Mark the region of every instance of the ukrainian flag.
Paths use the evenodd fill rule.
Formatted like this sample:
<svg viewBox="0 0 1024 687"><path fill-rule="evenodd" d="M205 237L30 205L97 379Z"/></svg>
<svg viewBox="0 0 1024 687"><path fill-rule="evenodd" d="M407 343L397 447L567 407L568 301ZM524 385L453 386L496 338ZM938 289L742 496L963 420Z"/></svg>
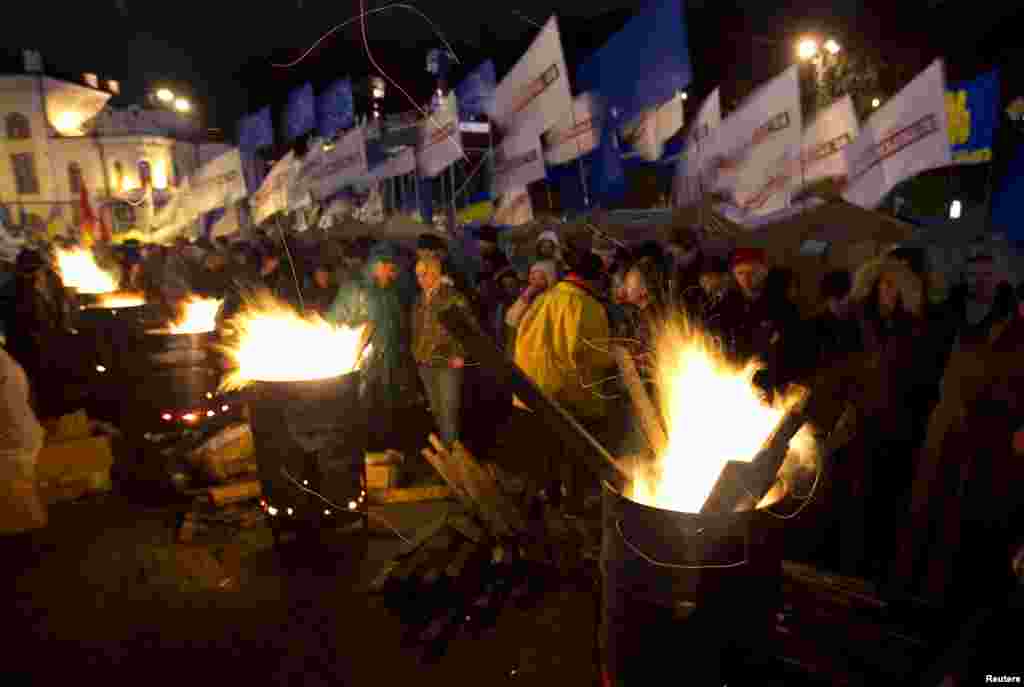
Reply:
<svg viewBox="0 0 1024 687"><path fill-rule="evenodd" d="M999 100L1000 92L998 72L993 71L972 80L949 85L946 95L947 115L954 162L964 164L991 162L996 129L1000 116Z"/></svg>

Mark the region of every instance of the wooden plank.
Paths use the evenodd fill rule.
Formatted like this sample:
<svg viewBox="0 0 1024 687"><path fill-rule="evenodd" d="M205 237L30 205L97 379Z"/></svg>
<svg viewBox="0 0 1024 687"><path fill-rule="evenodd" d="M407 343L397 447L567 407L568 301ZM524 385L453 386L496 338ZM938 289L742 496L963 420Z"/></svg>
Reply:
<svg viewBox="0 0 1024 687"><path fill-rule="evenodd" d="M427 486L380 490L371 490L368 496L370 503L375 505L446 500L453 497L452 489L446 485L432 485Z"/></svg>
<svg viewBox="0 0 1024 687"><path fill-rule="evenodd" d="M455 556L445 569L445 574L450 578L457 578L461 576L466 565L475 554L478 554L481 549L478 543L468 540L462 542L457 551Z"/></svg>
<svg viewBox="0 0 1024 687"><path fill-rule="evenodd" d="M634 363L632 356L622 346L615 346L614 351L624 384L632 402L648 445L655 456L662 456L668 444L667 433L659 415L646 390Z"/></svg>
<svg viewBox="0 0 1024 687"><path fill-rule="evenodd" d="M370 592L378 593L384 590L391 577L401 564L401 560L395 559L387 563L369 585Z"/></svg>
<svg viewBox="0 0 1024 687"><path fill-rule="evenodd" d="M428 562L431 556L435 554L435 551L427 547L421 547L410 556L404 559L396 570L391 574L391 581L398 583L403 583L412 579L419 568Z"/></svg>
<svg viewBox="0 0 1024 687"><path fill-rule="evenodd" d="M484 529L479 525L467 514L457 514L449 517L449 525L456 530L462 535L473 542L478 544L484 541L487 535Z"/></svg>
<svg viewBox="0 0 1024 687"><path fill-rule="evenodd" d="M421 528L412 538L409 542L404 543L396 557L401 558L410 555L420 548L430 539L446 527L448 515L447 513Z"/></svg>
<svg viewBox="0 0 1024 687"><path fill-rule="evenodd" d="M220 506L252 500L259 498L262 494L261 483L257 480L249 480L221 486L211 487L208 491L210 502L216 506Z"/></svg>
<svg viewBox="0 0 1024 687"><path fill-rule="evenodd" d="M454 459L462 465L470 491L484 510L485 514L501 524L501 529L495 533L501 535L524 531L524 522L520 512L506 496L495 480L476 460L472 455L459 441L455 443Z"/></svg>

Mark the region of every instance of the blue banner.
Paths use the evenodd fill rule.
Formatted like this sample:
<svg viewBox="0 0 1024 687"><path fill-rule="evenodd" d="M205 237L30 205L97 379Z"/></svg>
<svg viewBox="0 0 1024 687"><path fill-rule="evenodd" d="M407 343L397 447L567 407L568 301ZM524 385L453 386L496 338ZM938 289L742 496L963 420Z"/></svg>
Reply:
<svg viewBox="0 0 1024 687"><path fill-rule="evenodd" d="M331 138L340 131L350 128L354 125L354 104L351 83L350 79L345 78L334 82L323 91L316 100L317 122L317 130L320 137Z"/></svg>
<svg viewBox="0 0 1024 687"><path fill-rule="evenodd" d="M244 153L251 153L265 146L272 146L274 142L274 136L271 112L269 105L243 118L238 123L238 140L240 150Z"/></svg>
<svg viewBox="0 0 1024 687"><path fill-rule="evenodd" d="M576 73L577 92L597 91L607 100L609 111L622 122L629 122L647 108L661 105L687 88L692 81L693 73L689 53L688 38L681 0L654 0L601 48L580 65Z"/></svg>
<svg viewBox="0 0 1024 687"><path fill-rule="evenodd" d="M618 142L617 127L605 125L602 129L602 139L600 147L592 153L592 162L590 166L589 183L589 190L591 198L591 204L600 207L606 207L623 199L627 189L627 182L622 162L622 157Z"/></svg>
<svg viewBox="0 0 1024 687"><path fill-rule="evenodd" d="M1024 145L1019 145L1014 154L1014 158L1006 168L1005 175L997 184L992 199L991 221L993 230L1006 235L1008 240L1015 243L1018 249L1024 248L1024 224L1020 221L1024 213Z"/></svg>
<svg viewBox="0 0 1024 687"><path fill-rule="evenodd" d="M471 121L477 117L488 113L492 110L494 94L497 82L494 61L488 60L480 65L461 82L456 89L460 121Z"/></svg>
<svg viewBox="0 0 1024 687"><path fill-rule="evenodd" d="M418 178L419 213L423 222L429 225L433 225L433 202L434 184L432 179L428 178Z"/></svg>
<svg viewBox="0 0 1024 687"><path fill-rule="evenodd" d="M290 142L312 130L316 126L315 99L312 85L308 83L292 91L289 95L284 115L284 129L287 142Z"/></svg>
<svg viewBox="0 0 1024 687"><path fill-rule="evenodd" d="M1001 114L999 105L1000 99L1000 85L998 71L994 70L973 80L949 85L946 96L947 112L954 163L978 163L991 162L996 130Z"/></svg>

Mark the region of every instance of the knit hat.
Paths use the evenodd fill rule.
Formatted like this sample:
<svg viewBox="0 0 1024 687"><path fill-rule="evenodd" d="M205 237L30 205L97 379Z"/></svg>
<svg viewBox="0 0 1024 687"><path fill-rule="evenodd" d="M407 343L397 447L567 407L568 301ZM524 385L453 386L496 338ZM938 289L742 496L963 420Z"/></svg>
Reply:
<svg viewBox="0 0 1024 687"><path fill-rule="evenodd" d="M765 250L758 248L737 248L733 253L730 263L730 269L734 269L740 265L749 264L767 265L767 260Z"/></svg>
<svg viewBox="0 0 1024 687"><path fill-rule="evenodd" d="M428 250L442 252L446 251L447 247L444 241L439 237L433 234L424 234L419 235L417 247L418 250Z"/></svg>
<svg viewBox="0 0 1024 687"><path fill-rule="evenodd" d="M555 262L551 260L541 260L533 263L530 267L530 272L536 271L541 271L546 275L549 285L554 285L558 279L558 271Z"/></svg>
<svg viewBox="0 0 1024 687"><path fill-rule="evenodd" d="M539 235L537 239L536 243L540 243L542 241L549 241L553 243L557 246L561 246L561 243L555 231L550 230L546 230Z"/></svg>

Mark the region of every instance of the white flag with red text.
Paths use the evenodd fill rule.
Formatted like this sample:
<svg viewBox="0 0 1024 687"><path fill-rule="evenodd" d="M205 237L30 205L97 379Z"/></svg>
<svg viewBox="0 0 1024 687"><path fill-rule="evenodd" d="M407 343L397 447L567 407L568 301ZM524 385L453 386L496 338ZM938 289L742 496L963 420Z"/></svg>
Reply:
<svg viewBox="0 0 1024 687"><path fill-rule="evenodd" d="M557 19L553 15L546 23L526 52L495 88L493 120L504 135L528 130L537 136L557 125L573 105L568 74Z"/></svg>
<svg viewBox="0 0 1024 687"><path fill-rule="evenodd" d="M652 162L661 159L664 152L665 143L683 127L683 102L679 97L675 97L657 107L646 109L637 119L623 127L621 140L632 147L641 159Z"/></svg>
<svg viewBox="0 0 1024 687"><path fill-rule="evenodd" d="M545 161L550 165L559 165L567 163L584 156L596 149L601 139L601 128L605 115L604 103L599 97L591 93L585 93L575 98L571 109L553 128L543 135Z"/></svg>
<svg viewBox="0 0 1024 687"><path fill-rule="evenodd" d="M944 67L942 60L935 60L929 67L868 118L855 141L846 149L849 168L849 181L844 196L847 201L866 208L876 208L889 191L899 183L923 171L952 164L952 156L948 132Z"/></svg>
<svg viewBox="0 0 1024 687"><path fill-rule="evenodd" d="M827 178L844 179L848 177L848 166L846 156L846 148L858 137L858 121L852 98L847 94L820 112L804 132L801 162L803 166L795 171L801 175L801 184L807 184Z"/></svg>
<svg viewBox="0 0 1024 687"><path fill-rule="evenodd" d="M420 123L420 134L416 153L417 167L421 177L434 178L463 156L461 137L459 127L457 102L455 92L453 91L443 99L430 115Z"/></svg>
<svg viewBox="0 0 1024 687"><path fill-rule="evenodd" d="M301 171L300 193L307 190L320 200L333 196L345 187L358 182L368 174L365 132L362 126L350 130L336 140L331 148L308 156Z"/></svg>
<svg viewBox="0 0 1024 687"><path fill-rule="evenodd" d="M534 181L544 179L546 175L545 162L539 138L536 133L526 130L514 136L507 137L496 150L493 172L493 192L497 194L524 187Z"/></svg>
<svg viewBox="0 0 1024 687"><path fill-rule="evenodd" d="M273 165L258 189L249 199L251 215L253 222L258 225L277 212L287 211L289 207L289 194L292 188L298 169L294 152L290 151Z"/></svg>
<svg viewBox="0 0 1024 687"><path fill-rule="evenodd" d="M684 153L677 164L673 185L672 201L675 207L685 207L699 202L701 196L703 177L702 173L712 135L721 123L721 110L719 89L715 88L702 103L688 130L685 143Z"/></svg>

